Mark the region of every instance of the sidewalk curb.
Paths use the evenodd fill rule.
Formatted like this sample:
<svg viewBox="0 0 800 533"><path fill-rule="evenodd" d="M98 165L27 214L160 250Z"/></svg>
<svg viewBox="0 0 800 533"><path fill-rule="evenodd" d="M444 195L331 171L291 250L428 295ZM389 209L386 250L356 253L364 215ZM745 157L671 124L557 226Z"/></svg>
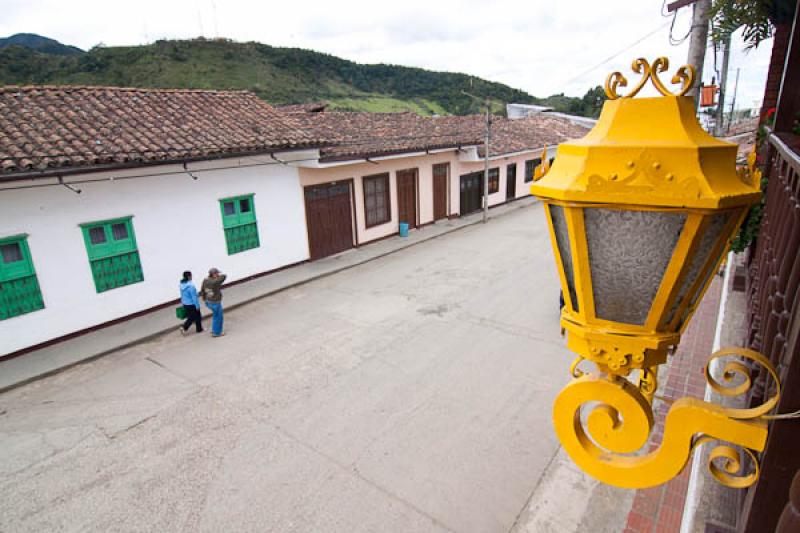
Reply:
<svg viewBox="0 0 800 533"><path fill-rule="evenodd" d="M444 232L411 242L399 247L354 263L342 266L286 285L243 300L225 307L225 311L230 311L276 294L310 283L371 262L453 233L482 223L481 217L475 220L451 228ZM88 363L115 352L145 343L156 338L175 331L176 326L171 326L147 334L132 341L120 344L113 347L77 360L0 387L0 395L17 388L57 374L77 366ZM541 203L537 199L529 203L516 201L516 205L500 204L506 206L507 210L487 218L487 223L493 218L501 217L527 207L531 207ZM204 318L211 316L211 313L203 313Z"/></svg>

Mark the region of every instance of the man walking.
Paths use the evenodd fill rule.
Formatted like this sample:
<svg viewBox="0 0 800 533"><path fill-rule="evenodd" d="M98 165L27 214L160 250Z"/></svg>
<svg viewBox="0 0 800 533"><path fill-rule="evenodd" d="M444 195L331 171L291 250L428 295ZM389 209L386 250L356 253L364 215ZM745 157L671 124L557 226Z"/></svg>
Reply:
<svg viewBox="0 0 800 533"><path fill-rule="evenodd" d="M225 335L223 331L223 317L222 296L221 287L227 276L221 273L216 267L209 270L209 276L205 278L202 284L201 289L202 296L207 306L212 312L212 337L219 337Z"/></svg>

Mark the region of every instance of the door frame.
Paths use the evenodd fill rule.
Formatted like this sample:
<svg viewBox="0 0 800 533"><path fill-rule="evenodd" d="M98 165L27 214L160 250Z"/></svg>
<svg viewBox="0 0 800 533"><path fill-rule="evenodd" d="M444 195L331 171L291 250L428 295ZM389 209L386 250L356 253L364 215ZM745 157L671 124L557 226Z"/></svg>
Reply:
<svg viewBox="0 0 800 533"><path fill-rule="evenodd" d="M487 197L483 193L483 180L484 170L474 171L459 175L459 216L465 216L480 211L483 207L483 201L489 201L483 199ZM465 211L463 202L462 201L462 197L464 193L461 188L463 178L472 179L478 178L477 194L480 199L478 203L478 207L471 211Z"/></svg>
<svg viewBox="0 0 800 533"><path fill-rule="evenodd" d="M518 173L517 171L518 167L517 163L510 163L506 165L506 188L505 201L507 202L516 199L517 185L517 181ZM514 169L514 176L513 181L514 195L509 197L509 190L508 186L509 182L509 170L512 166Z"/></svg>
<svg viewBox="0 0 800 533"><path fill-rule="evenodd" d="M351 236L352 248L356 248L359 244L355 198L355 187L353 178L348 178L339 180L325 181L302 186L302 200L304 218L306 229L306 244L308 261L314 261L311 252L311 241L309 233L308 212L306 194L306 189L323 186L330 186L340 183L347 183L349 188L351 219Z"/></svg>
<svg viewBox="0 0 800 533"><path fill-rule="evenodd" d="M433 170L435 166L445 166L447 169L447 174L445 178L446 183L445 194L445 214L443 218L437 220L447 219L451 218L452 214L451 209L451 182L452 178L451 167L451 163L448 161L440 163L435 163L431 165L432 200L433 204L433 212L432 221L433 223L437 222L435 214L435 189L436 191L435 176Z"/></svg>
<svg viewBox="0 0 800 533"><path fill-rule="evenodd" d="M412 167L410 168L395 170L395 185L398 225L400 221L400 186L399 173L413 172L414 176L414 191L415 215L414 228L419 228L420 224L420 216L419 171L419 167Z"/></svg>

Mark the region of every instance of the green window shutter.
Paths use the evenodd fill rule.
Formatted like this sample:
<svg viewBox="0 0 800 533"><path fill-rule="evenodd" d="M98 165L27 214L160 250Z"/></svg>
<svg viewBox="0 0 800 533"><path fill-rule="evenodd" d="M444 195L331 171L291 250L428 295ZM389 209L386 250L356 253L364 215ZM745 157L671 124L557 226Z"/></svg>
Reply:
<svg viewBox="0 0 800 533"><path fill-rule="evenodd" d="M254 194L221 199L220 206L228 254L230 255L252 249L260 246L254 202Z"/></svg>
<svg viewBox="0 0 800 533"><path fill-rule="evenodd" d="M44 304L27 241L27 236L23 235L0 239L0 321L44 308Z"/></svg>
<svg viewBox="0 0 800 533"><path fill-rule="evenodd" d="M81 225L91 269L97 293L142 281L144 280L131 217L90 223Z"/></svg>

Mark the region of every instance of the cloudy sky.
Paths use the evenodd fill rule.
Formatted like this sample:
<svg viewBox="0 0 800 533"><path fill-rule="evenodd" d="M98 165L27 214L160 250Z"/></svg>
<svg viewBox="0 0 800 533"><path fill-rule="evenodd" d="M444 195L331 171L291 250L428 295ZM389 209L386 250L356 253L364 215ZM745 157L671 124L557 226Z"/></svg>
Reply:
<svg viewBox="0 0 800 533"><path fill-rule="evenodd" d="M679 42L687 33L691 20L691 8L681 9L675 21L661 16L662 0L496 0L492 2L465 0L408 0L393 2L352 0L322 1L299 0L250 2L227 0L140 0L133 2L113 2L106 0L3 0L3 15L0 21L0 37L22 32L38 33L86 49L100 43L110 46L148 43L160 38L221 37L318 50L363 63L391 63L437 70L463 72L514 86L539 97L562 92L569 95L582 95L590 87L602 83L607 73L617 69L628 73L631 60L640 56L652 59L661 55L669 56L672 70L685 62L689 40L677 45L670 44L670 33ZM747 54L737 38L731 61L729 95L733 90L737 68L740 73L737 107L752 107L761 100L772 41L768 41ZM708 50L704 80L709 82L714 68L713 49ZM717 68L721 68L721 54L717 54Z"/></svg>

